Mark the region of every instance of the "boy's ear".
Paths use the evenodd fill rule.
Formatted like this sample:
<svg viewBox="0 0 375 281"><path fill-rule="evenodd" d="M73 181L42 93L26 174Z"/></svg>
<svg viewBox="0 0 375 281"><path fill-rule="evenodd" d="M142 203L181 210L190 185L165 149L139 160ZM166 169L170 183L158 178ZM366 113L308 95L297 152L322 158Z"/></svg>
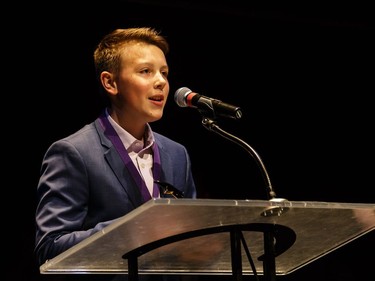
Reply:
<svg viewBox="0 0 375 281"><path fill-rule="evenodd" d="M106 91L107 92L112 95L116 95L117 93L117 85L114 78L113 74L107 71L103 71L100 76L101 82L103 86Z"/></svg>

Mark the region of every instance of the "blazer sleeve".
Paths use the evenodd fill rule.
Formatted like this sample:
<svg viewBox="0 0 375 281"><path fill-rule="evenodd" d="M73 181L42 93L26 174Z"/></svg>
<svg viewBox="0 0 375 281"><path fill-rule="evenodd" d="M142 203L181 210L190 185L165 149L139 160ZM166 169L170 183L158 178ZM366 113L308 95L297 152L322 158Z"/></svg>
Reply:
<svg viewBox="0 0 375 281"><path fill-rule="evenodd" d="M43 160L41 170L41 176L38 185L37 191L36 222L36 248L35 248L37 259L40 264L73 246L111 223L114 220L109 220L98 224L91 228L83 230L86 220L90 194L88 187L89 178L85 164L79 152L72 144L67 141L62 140L53 144L47 151Z"/></svg>

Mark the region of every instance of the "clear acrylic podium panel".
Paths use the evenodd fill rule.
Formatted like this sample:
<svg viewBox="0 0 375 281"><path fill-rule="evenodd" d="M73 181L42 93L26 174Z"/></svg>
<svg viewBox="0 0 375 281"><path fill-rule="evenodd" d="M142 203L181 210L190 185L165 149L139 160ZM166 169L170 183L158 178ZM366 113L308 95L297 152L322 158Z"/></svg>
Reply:
<svg viewBox="0 0 375 281"><path fill-rule="evenodd" d="M375 204L298 201L273 202L265 200L170 199L153 199L118 220L112 224L39 267L42 274L75 274L79 273L128 274L128 260L123 255L147 244L168 237L191 231L244 224L266 224L285 226L293 230L296 236L295 242L284 252L275 258L276 268L276 275L286 275L343 246L357 238L375 229ZM138 256L138 274L200 274L219 275L232 274L230 234L226 231L182 240L160 247ZM263 274L263 262L257 259L264 253L263 233L255 231L242 231L258 274ZM244 250L241 250L243 275L253 274L249 261ZM264 211L275 208L284 211L276 215L264 216Z"/></svg>

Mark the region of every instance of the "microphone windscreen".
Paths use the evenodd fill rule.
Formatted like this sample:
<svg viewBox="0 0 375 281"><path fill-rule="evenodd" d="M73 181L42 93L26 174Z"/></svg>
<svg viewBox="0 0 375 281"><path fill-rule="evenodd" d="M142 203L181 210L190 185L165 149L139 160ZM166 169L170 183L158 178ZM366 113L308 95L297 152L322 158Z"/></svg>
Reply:
<svg viewBox="0 0 375 281"><path fill-rule="evenodd" d="M177 89L174 96L174 100L178 106L183 107L188 107L186 97L192 92L189 88L185 87L180 87L182 88Z"/></svg>

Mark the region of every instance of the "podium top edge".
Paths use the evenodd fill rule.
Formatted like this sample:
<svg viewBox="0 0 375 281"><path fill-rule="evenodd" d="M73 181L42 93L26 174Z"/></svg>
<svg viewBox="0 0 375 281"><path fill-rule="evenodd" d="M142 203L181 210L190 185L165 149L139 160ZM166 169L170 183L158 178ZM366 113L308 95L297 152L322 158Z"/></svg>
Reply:
<svg viewBox="0 0 375 281"><path fill-rule="evenodd" d="M144 207L147 207L147 205L175 205L212 206L240 206L247 207L251 206L256 207L261 207L276 206L294 208L326 208L333 209L331 208L346 209L359 209L357 208L374 209L375 211L375 203L356 203L334 202L308 201L291 201L282 198L269 200L250 200L246 199L244 200L222 199L203 199L195 198L197 199L185 198L176 199L172 198L155 198L147 202L146 202Z"/></svg>

